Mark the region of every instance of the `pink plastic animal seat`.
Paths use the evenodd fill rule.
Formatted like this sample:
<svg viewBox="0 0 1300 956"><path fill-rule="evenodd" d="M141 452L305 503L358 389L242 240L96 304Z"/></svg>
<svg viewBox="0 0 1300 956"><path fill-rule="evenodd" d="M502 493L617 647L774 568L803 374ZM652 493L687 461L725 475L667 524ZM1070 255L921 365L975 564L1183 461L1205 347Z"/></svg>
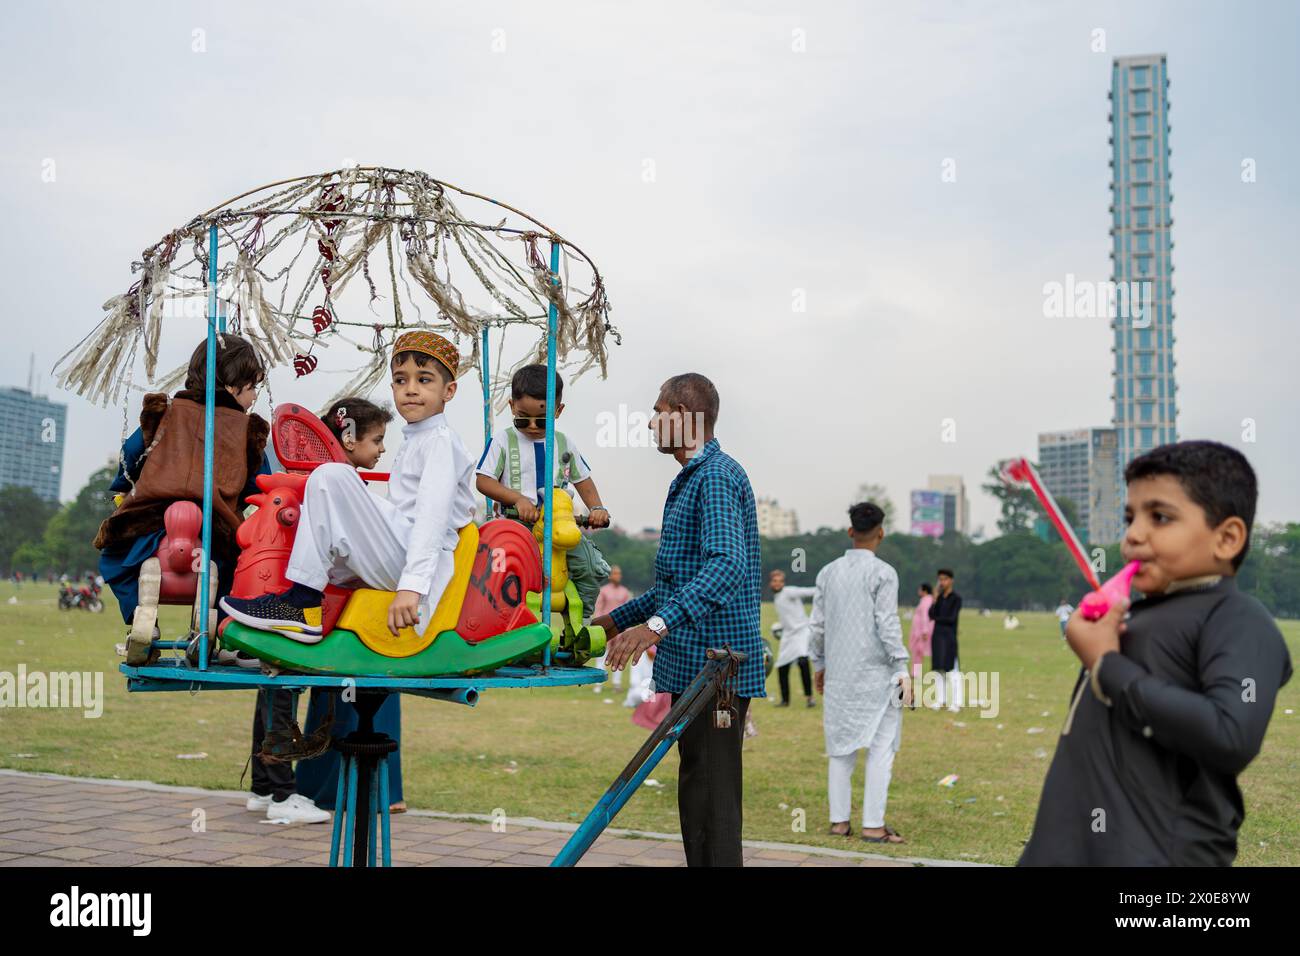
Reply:
<svg viewBox="0 0 1300 956"><path fill-rule="evenodd" d="M165 535L156 554L161 567L161 582L158 603L172 605L192 604L198 589L200 573L194 570L199 564L195 550L201 547L202 511L193 501L176 501L169 506L164 515Z"/></svg>

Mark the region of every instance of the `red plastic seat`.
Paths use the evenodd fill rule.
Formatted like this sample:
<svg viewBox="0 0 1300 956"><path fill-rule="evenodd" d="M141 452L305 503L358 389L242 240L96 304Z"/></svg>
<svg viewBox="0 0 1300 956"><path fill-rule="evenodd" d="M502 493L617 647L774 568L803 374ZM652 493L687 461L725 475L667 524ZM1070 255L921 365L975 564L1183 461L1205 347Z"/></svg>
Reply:
<svg viewBox="0 0 1300 956"><path fill-rule="evenodd" d="M158 604L175 605L192 604L198 589L201 574L193 569L198 563L195 550L201 548L202 510L193 501L176 501L168 507L164 516L165 534L156 553L162 570Z"/></svg>
<svg viewBox="0 0 1300 956"><path fill-rule="evenodd" d="M294 403L286 403L276 407L273 412L271 435L276 455L285 470L293 474L310 474L318 465L332 462L349 463L346 451L321 419L310 411ZM360 472L362 479L372 481L388 481L388 473Z"/></svg>

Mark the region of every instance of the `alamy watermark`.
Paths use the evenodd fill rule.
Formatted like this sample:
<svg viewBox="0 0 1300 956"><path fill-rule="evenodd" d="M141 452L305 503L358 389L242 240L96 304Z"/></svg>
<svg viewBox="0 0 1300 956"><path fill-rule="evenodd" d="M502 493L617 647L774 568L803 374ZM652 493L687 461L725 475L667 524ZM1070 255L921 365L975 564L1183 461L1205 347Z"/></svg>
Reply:
<svg viewBox="0 0 1300 956"><path fill-rule="evenodd" d="M996 718L1000 711L1000 672L967 671L963 672L944 672L932 670L922 673L919 665L915 665L912 675L913 700L917 705L937 709L947 703L951 704L964 700L966 709L976 709L980 717L986 719ZM890 699L894 706L902 706L901 694L896 694Z"/></svg>
<svg viewBox="0 0 1300 956"><path fill-rule="evenodd" d="M1151 282L1141 280L1109 281L1076 280L1074 273L1067 273L1064 282L1050 281L1043 285L1042 292L1044 297L1043 314L1045 318L1099 318L1131 320L1133 328L1148 328L1151 324Z"/></svg>
<svg viewBox="0 0 1300 956"><path fill-rule="evenodd" d="M56 672L28 671L25 664L20 664L16 673L0 670L0 708L63 708L82 709L85 717L91 719L99 718L103 712L103 672Z"/></svg>
<svg viewBox="0 0 1300 956"><path fill-rule="evenodd" d="M56 893L50 899L51 910L49 920L51 926L66 928L89 927L130 927L134 936L149 936L151 931L151 911L152 897L150 892L95 893L81 892L79 886L73 885L67 893Z"/></svg>
<svg viewBox="0 0 1300 956"><path fill-rule="evenodd" d="M636 409L630 409L626 403L620 403L616 411L602 411L596 415L596 446L602 448L646 448L658 446L669 448L696 447L696 439L705 433L704 414L699 412L687 414L678 411L649 413Z"/></svg>

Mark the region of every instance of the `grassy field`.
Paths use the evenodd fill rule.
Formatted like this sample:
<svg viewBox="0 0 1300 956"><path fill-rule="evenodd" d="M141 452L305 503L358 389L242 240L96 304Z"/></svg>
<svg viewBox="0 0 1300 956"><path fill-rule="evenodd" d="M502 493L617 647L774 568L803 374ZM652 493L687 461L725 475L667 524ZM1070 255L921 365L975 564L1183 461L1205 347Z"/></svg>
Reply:
<svg viewBox="0 0 1300 956"><path fill-rule="evenodd" d="M746 742L745 835L749 838L1003 864L1014 863L1031 826L1040 790L1077 668L1050 615L1024 613L1022 630L1005 633L999 617L962 616L962 665L1000 674L1000 713L986 720L970 709L961 712L907 711L890 796L888 820L909 842L891 850L828 836L821 709L775 708L766 699L753 703L760 735ZM53 587L0 585L0 671L103 671L105 702L100 720L66 709L0 709L0 767L237 790L249 749L253 692L126 694L113 647L125 632L111 597L103 615L58 611ZM579 821L646 737L621 704L623 694L607 686L598 693L589 688L486 692L474 709L406 696L403 732L404 784L411 807L487 815L500 807L508 815ZM1300 745L1300 679L1285 687L1261 754L1241 779L1247 808L1238 864L1300 866L1300 825L1295 788ZM677 832L675 751L651 775L661 786L644 786L615 821L619 827ZM1282 623L1294 659L1300 659L1300 621ZM184 611L165 609L165 633L179 633ZM860 818L861 762L854 783L854 820ZM951 790L936 783L953 772L961 778ZM207 753L206 759L178 759L179 754ZM764 605L765 629L773 610Z"/></svg>

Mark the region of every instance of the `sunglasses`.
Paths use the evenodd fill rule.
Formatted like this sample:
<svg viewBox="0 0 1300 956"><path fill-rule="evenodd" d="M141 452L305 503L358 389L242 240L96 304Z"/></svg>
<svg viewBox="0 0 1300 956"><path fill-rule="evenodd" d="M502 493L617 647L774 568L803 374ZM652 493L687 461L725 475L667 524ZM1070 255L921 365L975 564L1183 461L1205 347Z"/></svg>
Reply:
<svg viewBox="0 0 1300 956"><path fill-rule="evenodd" d="M513 420L514 425L517 429L538 428L545 428L546 416L539 417L515 417Z"/></svg>

